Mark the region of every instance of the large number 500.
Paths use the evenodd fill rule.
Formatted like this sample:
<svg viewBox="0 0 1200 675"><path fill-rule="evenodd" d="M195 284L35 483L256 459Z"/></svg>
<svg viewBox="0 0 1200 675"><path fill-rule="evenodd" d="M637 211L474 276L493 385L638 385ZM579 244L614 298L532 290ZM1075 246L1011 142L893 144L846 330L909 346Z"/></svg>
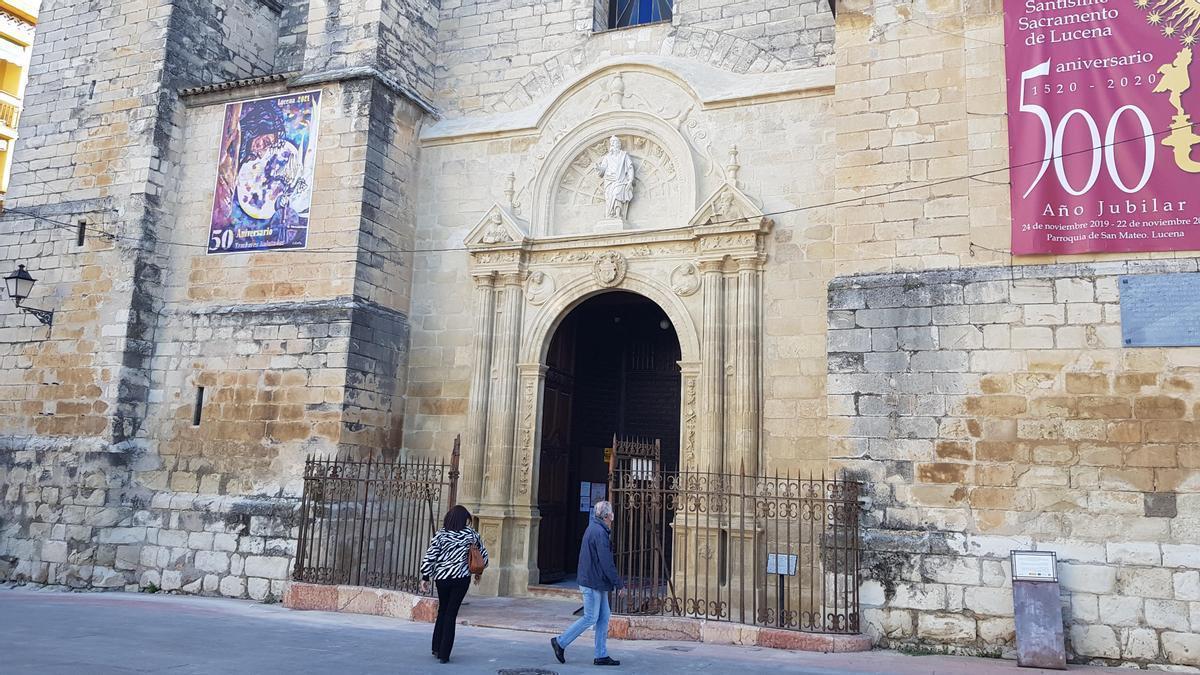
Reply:
<svg viewBox="0 0 1200 675"><path fill-rule="evenodd" d="M1032 114L1040 120L1044 134L1044 147L1042 160L1038 173L1023 195L1027 197L1040 181L1053 161L1058 180L1063 189L1073 195L1081 195L1089 191L1096 182L1103 164L1115 185L1125 193L1133 193L1145 186L1151 176L1155 155L1154 135L1149 120L1141 109L1133 105L1126 105L1116 110L1108 122L1102 147L1097 123L1087 111L1078 108L1068 111L1054 126L1048 113L1043 107L1025 102L1026 81L1049 74L1050 59L1022 72L1019 111ZM1116 168L1115 147L1115 137L1117 125L1121 117L1127 111L1131 111L1138 119L1144 131L1144 161L1140 181L1132 189L1124 184ZM1080 190L1074 189L1067 177L1063 161L1062 145L1067 125L1076 116L1080 117L1090 133L1092 141L1092 165L1086 182Z"/></svg>

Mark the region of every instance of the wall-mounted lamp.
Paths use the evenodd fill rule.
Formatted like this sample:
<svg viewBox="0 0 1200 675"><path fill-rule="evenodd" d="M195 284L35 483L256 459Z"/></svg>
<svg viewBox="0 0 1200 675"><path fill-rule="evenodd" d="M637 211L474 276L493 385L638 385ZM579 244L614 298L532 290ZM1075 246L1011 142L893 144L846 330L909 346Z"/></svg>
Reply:
<svg viewBox="0 0 1200 675"><path fill-rule="evenodd" d="M22 306L21 302L29 296L36 281L26 270L24 265L18 265L18 269L4 278L8 294L15 302L16 307L27 313L31 314L44 325L48 326L52 325L53 312L51 311Z"/></svg>

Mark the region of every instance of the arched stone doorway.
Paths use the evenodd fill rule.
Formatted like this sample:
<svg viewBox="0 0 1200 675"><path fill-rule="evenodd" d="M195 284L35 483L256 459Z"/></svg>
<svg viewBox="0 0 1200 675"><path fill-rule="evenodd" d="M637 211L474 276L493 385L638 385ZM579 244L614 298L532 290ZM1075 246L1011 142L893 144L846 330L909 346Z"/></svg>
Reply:
<svg viewBox="0 0 1200 675"><path fill-rule="evenodd" d="M661 439L663 467L671 471L679 467L679 415L681 399L680 341L665 311L650 299L628 291L610 291L590 297L567 312L554 331L545 356L536 502L540 518L537 547L538 581L546 585L574 576L580 541L588 523L590 503L606 497L607 470L606 449L611 447L613 435Z"/></svg>

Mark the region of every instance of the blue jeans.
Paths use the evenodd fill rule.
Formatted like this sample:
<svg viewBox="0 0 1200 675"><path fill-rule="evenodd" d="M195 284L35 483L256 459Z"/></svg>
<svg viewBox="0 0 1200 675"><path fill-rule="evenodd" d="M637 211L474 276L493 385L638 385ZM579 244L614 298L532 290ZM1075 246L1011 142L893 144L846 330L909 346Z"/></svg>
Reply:
<svg viewBox="0 0 1200 675"><path fill-rule="evenodd" d="M610 613L609 602L607 593L586 587L580 586L584 603L584 614L561 635L557 638L560 646L565 649L569 645L590 627L595 626L595 645L594 658L599 659L607 656L606 642Z"/></svg>

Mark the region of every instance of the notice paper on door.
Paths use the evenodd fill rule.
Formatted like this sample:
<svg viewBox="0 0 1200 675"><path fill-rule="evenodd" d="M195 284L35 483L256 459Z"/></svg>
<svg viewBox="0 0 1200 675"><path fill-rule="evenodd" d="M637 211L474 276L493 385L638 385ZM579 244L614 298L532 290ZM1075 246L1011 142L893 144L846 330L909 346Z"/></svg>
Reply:
<svg viewBox="0 0 1200 675"><path fill-rule="evenodd" d="M591 505L595 505L596 503L605 499L606 493L606 484L601 482L599 483L591 483Z"/></svg>
<svg viewBox="0 0 1200 675"><path fill-rule="evenodd" d="M591 498L591 489L592 483L584 481L581 481L580 486L579 511L585 513L589 511L592 505Z"/></svg>

